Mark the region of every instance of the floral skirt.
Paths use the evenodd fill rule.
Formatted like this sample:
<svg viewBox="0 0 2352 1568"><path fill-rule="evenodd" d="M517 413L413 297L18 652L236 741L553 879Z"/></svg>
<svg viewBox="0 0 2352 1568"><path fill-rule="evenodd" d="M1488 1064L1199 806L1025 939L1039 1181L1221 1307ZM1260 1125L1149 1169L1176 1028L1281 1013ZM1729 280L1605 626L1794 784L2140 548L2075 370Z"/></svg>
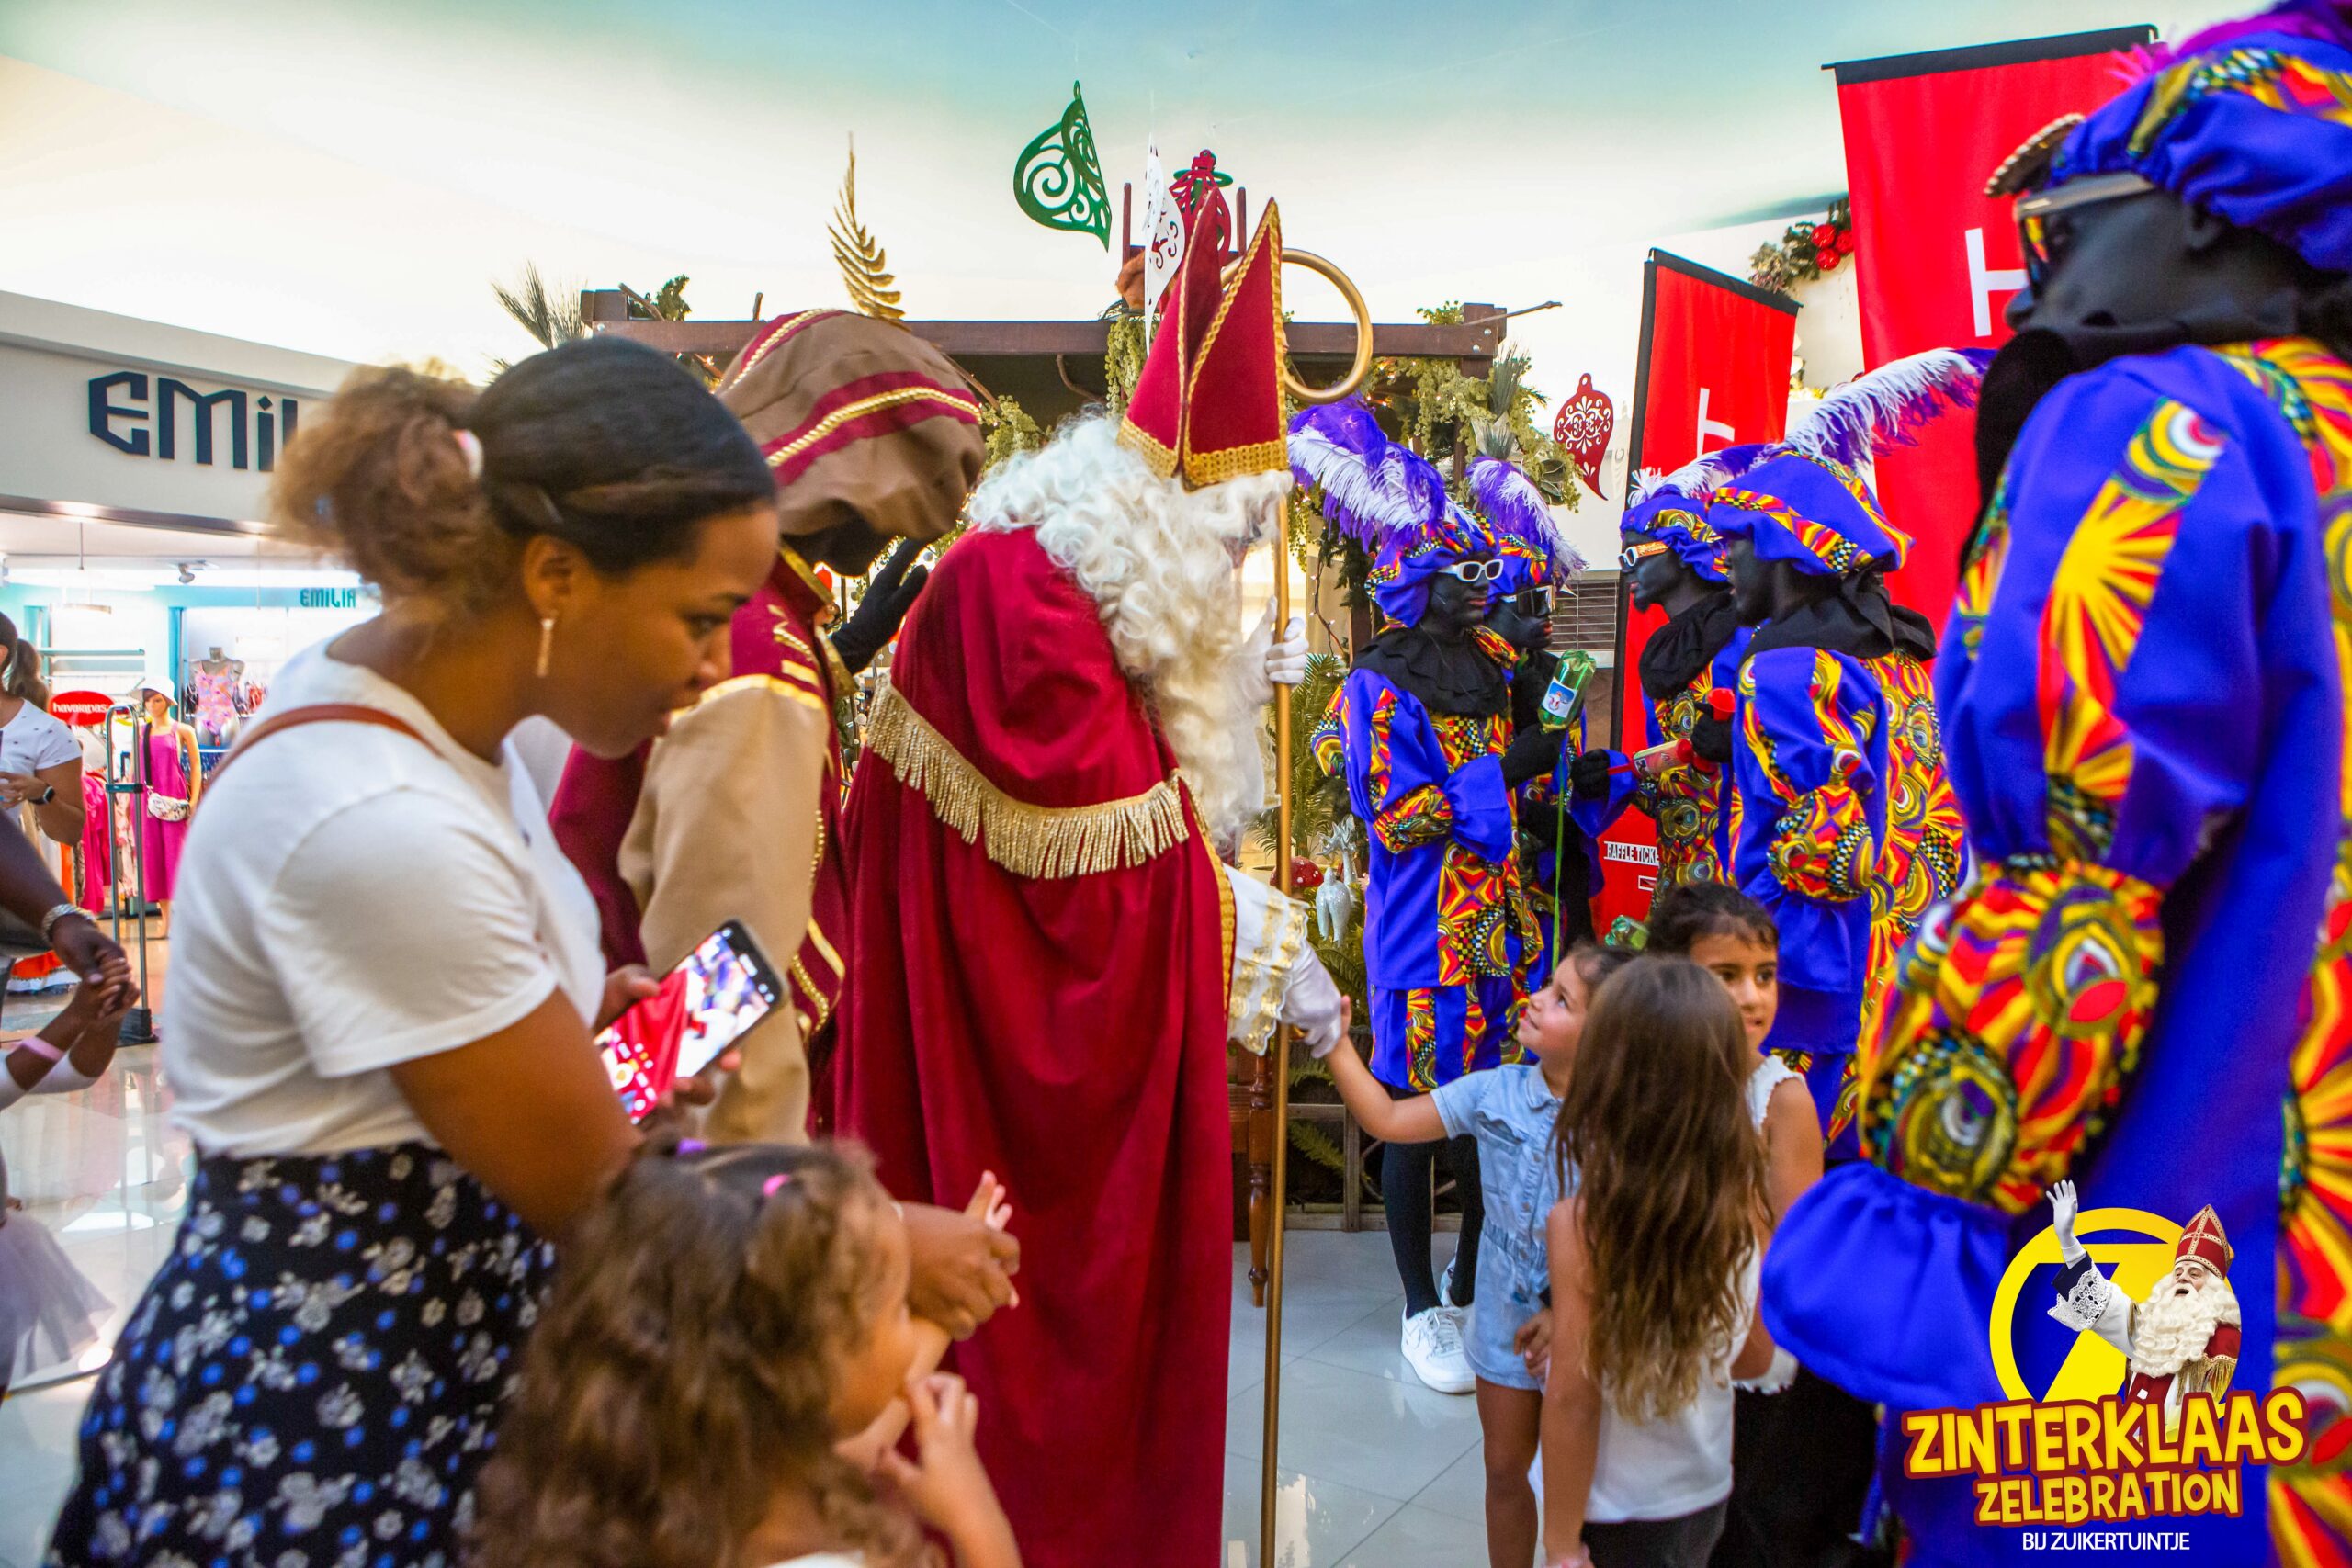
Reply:
<svg viewBox="0 0 2352 1568"><path fill-rule="evenodd" d="M471 1491L553 1267L552 1250L438 1149L409 1145L329 1156L202 1161L173 1253L146 1291L94 1393L80 1430L79 1477L56 1526L46 1563L230 1564L236 1568L451 1568L471 1508Z"/></svg>

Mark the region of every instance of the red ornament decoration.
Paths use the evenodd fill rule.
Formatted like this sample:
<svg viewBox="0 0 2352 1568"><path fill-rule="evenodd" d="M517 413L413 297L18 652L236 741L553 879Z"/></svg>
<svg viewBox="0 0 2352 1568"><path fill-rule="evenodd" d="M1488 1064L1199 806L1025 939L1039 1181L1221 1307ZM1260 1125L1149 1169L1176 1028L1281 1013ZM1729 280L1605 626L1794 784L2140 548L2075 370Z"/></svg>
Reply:
<svg viewBox="0 0 2352 1568"><path fill-rule="evenodd" d="M1572 457L1579 479L1600 499L1608 500L1600 485L1600 466L1615 423L1612 400L1594 388L1589 373L1581 376L1577 392L1562 404L1555 418L1553 437Z"/></svg>
<svg viewBox="0 0 2352 1568"><path fill-rule="evenodd" d="M1294 863L1292 870L1292 892L1305 893L1320 887L1326 879L1324 869L1313 861L1301 860Z"/></svg>

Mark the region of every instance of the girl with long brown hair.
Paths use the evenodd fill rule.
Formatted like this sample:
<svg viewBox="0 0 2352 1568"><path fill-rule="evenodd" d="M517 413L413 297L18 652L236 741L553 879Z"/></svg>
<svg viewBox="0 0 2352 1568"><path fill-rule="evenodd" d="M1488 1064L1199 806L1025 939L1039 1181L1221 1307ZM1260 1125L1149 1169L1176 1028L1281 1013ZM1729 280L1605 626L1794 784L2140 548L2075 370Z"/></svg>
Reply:
<svg viewBox="0 0 2352 1568"><path fill-rule="evenodd" d="M1703 1564L1722 1528L1731 1485L1732 1378L1753 1378L1770 1368L1772 1346L1756 1313L1758 1274L1769 1217L1764 1156L1745 1097L1751 1056L1736 1005L1716 977L1684 958L1645 958L1608 979L1594 998L1557 1128L1565 1192L1547 1224L1555 1332L1543 1418L1544 1563L1608 1568Z"/></svg>
<svg viewBox="0 0 2352 1568"><path fill-rule="evenodd" d="M924 1524L947 1538L959 1568L1020 1568L1010 1528L972 1446L976 1403L956 1377L913 1378L922 1328L910 1317L907 1230L862 1154L837 1146L735 1145L707 1150L690 1143L633 1163L576 1227L554 1295L532 1338L493 1461L482 1476L471 1560L481 1568L885 1568L934 1562L916 1527ZM881 1503L866 1475L836 1450L903 1395L912 1407L919 1459L886 1452L880 1461L896 1500Z"/></svg>

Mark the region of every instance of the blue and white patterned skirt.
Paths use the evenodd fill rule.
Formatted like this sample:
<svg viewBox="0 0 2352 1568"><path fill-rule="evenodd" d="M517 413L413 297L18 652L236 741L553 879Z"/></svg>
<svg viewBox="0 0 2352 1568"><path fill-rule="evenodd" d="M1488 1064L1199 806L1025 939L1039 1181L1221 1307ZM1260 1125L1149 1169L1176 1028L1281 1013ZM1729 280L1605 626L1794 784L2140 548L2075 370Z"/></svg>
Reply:
<svg viewBox="0 0 2352 1568"><path fill-rule="evenodd" d="M459 1533L471 1513L471 1491L553 1269L552 1250L442 1152L419 1144L329 1156L202 1161L173 1254L148 1287L93 1395L80 1431L80 1475L61 1516L45 1562L59 1568L107 1562L235 1568L447 1568L459 1561Z"/></svg>

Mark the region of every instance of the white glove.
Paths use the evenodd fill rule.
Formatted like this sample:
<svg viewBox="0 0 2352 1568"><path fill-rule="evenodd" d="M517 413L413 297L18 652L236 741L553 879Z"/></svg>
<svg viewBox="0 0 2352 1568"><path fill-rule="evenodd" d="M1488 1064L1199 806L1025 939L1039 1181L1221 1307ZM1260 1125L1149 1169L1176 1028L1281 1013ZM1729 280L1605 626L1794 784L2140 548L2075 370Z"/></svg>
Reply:
<svg viewBox="0 0 2352 1568"><path fill-rule="evenodd" d="M2052 1206L2052 1224L2056 1231L2064 1262L2070 1265L2086 1257L2086 1252L2075 1235L2075 1224L2079 1211L2077 1195L2070 1180L2061 1180L2047 1191Z"/></svg>
<svg viewBox="0 0 2352 1568"><path fill-rule="evenodd" d="M1321 1059L1342 1043L1345 1035L1346 1009L1343 998L1312 946L1303 942L1289 972L1280 1015L1282 1021L1301 1030L1311 1056Z"/></svg>
<svg viewBox="0 0 2352 1568"><path fill-rule="evenodd" d="M1260 618L1246 639L1238 658L1237 679L1239 694L1247 707L1259 708L1272 701L1276 683L1296 685L1305 676L1307 658L1303 617L1294 615L1279 641L1274 636L1274 604L1270 598Z"/></svg>
<svg viewBox="0 0 2352 1568"><path fill-rule="evenodd" d="M1303 615L1293 615L1278 638L1270 643L1263 667L1266 678L1272 684L1295 686L1304 680L1307 671L1308 652ZM1272 612L1271 603L1267 615L1270 622Z"/></svg>

